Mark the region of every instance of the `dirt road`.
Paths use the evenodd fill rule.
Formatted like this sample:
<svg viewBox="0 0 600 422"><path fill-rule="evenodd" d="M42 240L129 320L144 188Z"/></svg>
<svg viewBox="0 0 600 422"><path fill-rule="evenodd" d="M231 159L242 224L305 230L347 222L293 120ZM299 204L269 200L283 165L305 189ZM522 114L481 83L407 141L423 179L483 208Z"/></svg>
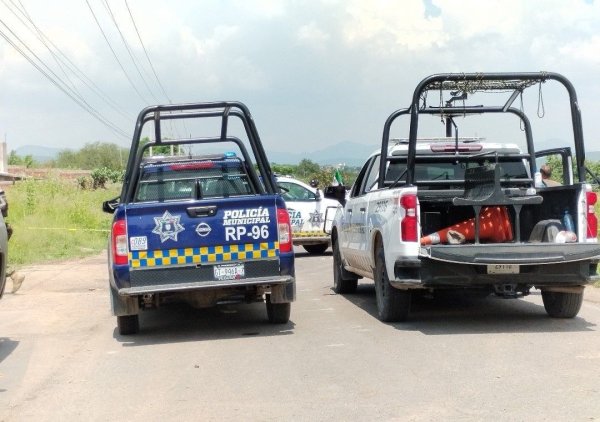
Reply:
<svg viewBox="0 0 600 422"><path fill-rule="evenodd" d="M385 324L377 321L372 283L361 283L356 295L344 296L332 294L331 255L315 257L300 253L297 257L298 301L293 304L291 322L283 326L268 325L264 305L242 305L201 311L178 305L142 314L140 335L129 337L118 336L109 308L105 255L61 264L27 268L24 286L15 295L7 293L0 302L0 420L375 420L600 420L600 291L588 291L580 316L569 321L547 318L538 293L521 300L422 300L415 303L411 321L403 324Z"/></svg>

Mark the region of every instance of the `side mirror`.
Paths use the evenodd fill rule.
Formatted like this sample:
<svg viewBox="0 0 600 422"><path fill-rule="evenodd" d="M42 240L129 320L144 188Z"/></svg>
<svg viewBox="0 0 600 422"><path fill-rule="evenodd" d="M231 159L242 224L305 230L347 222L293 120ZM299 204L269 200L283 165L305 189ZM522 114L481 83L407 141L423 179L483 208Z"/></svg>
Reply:
<svg viewBox="0 0 600 422"><path fill-rule="evenodd" d="M346 188L342 185L337 186L328 186L324 188L323 195L324 197L330 199L334 199L338 201L343 207L346 202Z"/></svg>
<svg viewBox="0 0 600 422"><path fill-rule="evenodd" d="M116 208L118 207L119 203L119 197L114 198L103 202L102 209L105 213L113 214Z"/></svg>

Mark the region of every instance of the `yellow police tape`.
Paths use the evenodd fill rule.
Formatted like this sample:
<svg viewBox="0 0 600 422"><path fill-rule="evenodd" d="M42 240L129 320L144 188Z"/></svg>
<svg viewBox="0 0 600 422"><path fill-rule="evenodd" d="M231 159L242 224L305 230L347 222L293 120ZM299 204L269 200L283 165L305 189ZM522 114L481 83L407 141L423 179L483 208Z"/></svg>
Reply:
<svg viewBox="0 0 600 422"><path fill-rule="evenodd" d="M296 232L293 232L291 236L299 238L310 237L324 237L328 236L325 232L321 231L300 231Z"/></svg>
<svg viewBox="0 0 600 422"><path fill-rule="evenodd" d="M16 229L35 230L50 230L71 231L84 231L101 232L105 232L107 233L111 231L108 229L93 229L77 228L73 228L51 227L26 227L14 226L12 227Z"/></svg>

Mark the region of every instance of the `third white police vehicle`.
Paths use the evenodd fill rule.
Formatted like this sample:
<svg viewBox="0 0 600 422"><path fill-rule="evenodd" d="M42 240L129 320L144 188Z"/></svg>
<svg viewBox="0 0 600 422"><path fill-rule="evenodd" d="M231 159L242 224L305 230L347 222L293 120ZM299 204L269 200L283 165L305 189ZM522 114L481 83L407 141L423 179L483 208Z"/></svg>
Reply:
<svg viewBox="0 0 600 422"><path fill-rule="evenodd" d="M293 232L293 245L300 245L311 254L323 254L330 245L330 235L328 234L331 223L331 219L335 214L335 209L340 208L340 203L336 200L323 197L321 190L294 178L282 176L277 176L277 183L280 188L282 196L286 203Z"/></svg>

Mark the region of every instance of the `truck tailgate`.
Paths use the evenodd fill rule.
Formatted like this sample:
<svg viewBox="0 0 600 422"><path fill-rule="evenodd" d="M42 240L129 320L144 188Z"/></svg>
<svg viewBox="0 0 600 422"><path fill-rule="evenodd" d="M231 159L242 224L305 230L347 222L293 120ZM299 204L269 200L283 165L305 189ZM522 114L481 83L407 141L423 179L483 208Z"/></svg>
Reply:
<svg viewBox="0 0 600 422"><path fill-rule="evenodd" d="M215 267L209 271L194 272L203 278L221 280L246 278L244 262L273 261L267 274L278 274L279 244L278 240L276 200L276 195L253 196L152 204L145 203L129 204L126 209L126 218L129 252L129 266L132 284L136 278L135 273L155 269Z"/></svg>
<svg viewBox="0 0 600 422"><path fill-rule="evenodd" d="M600 243L571 243L567 244L543 243L531 243L529 244L486 244L436 245L420 248L420 256L441 261L465 264L526 264L530 265L545 264L553 264L586 260L596 257L600 257Z"/></svg>

